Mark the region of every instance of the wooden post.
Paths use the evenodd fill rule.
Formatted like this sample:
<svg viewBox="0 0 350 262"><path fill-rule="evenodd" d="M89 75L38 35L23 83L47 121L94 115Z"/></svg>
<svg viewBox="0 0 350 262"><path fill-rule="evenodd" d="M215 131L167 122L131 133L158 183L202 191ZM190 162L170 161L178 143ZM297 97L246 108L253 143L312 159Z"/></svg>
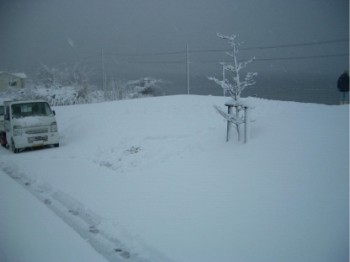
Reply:
<svg viewBox="0 0 350 262"><path fill-rule="evenodd" d="M236 123L237 134L238 136L238 141L241 141L240 123ZM240 106L238 105L235 106L236 112L236 119L238 120L240 116Z"/></svg>
<svg viewBox="0 0 350 262"><path fill-rule="evenodd" d="M244 143L247 143L249 134L249 108L245 106L244 109Z"/></svg>
<svg viewBox="0 0 350 262"><path fill-rule="evenodd" d="M230 135L231 125L230 121L227 121L227 133L226 142L230 141L229 140ZM231 115L232 113L232 107L231 105L227 105L228 107L228 114Z"/></svg>

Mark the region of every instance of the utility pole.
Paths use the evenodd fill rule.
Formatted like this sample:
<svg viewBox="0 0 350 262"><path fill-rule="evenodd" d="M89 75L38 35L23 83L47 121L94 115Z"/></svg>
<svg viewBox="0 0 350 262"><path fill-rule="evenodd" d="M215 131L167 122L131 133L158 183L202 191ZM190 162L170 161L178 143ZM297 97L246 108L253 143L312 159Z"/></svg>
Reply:
<svg viewBox="0 0 350 262"><path fill-rule="evenodd" d="M189 96L190 92L190 78L189 80L190 75L188 74L190 74L189 69L189 47L187 43L186 45L186 74L187 80L186 78L187 82L187 93Z"/></svg>
<svg viewBox="0 0 350 262"><path fill-rule="evenodd" d="M106 76L105 78L105 72L104 57L104 52L103 47L101 52L102 68L102 88L105 93L106 86L104 85L106 85L105 80Z"/></svg>

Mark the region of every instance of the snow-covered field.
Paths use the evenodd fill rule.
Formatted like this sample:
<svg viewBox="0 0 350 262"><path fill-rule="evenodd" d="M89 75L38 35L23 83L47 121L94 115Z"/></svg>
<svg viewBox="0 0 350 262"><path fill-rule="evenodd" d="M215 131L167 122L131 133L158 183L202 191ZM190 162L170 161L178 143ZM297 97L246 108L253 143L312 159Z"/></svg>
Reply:
<svg viewBox="0 0 350 262"><path fill-rule="evenodd" d="M27 151L15 154L4 148L0 148L0 261L179 261L199 262L230 261L244 262L271 261L312 262L349 261L349 107L273 101L249 98L245 100L255 107L251 115L255 120L251 126L250 139L246 145L233 139L226 143L226 124L214 109L213 105L222 106L228 98L207 96L170 96L95 104L55 107L61 139L61 147Z"/></svg>

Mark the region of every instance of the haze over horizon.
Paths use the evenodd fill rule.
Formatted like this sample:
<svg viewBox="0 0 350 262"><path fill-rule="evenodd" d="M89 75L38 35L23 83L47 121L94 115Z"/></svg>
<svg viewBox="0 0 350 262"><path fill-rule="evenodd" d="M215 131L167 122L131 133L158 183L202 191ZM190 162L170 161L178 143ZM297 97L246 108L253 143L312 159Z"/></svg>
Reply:
<svg viewBox="0 0 350 262"><path fill-rule="evenodd" d="M207 80L208 76L221 76L220 62L228 59L223 50L228 49L227 43L216 36L217 32L228 35L236 34L241 42L240 59L256 57L256 61L249 66L248 70L259 72L258 82L277 86L282 84L291 85L296 82L302 86L312 83L319 88L335 88L334 83L339 75L349 67L349 2L345 0L307 0L286 1L268 0L220 0L216 1L204 0L147 0L106 0L102 1L90 0L49 0L19 0L14 1L6 0L0 2L0 28L1 36L0 71L24 72L35 77L42 64L52 67L63 67L76 64L91 71L91 81L101 83L102 60L108 78L127 80L148 76L160 78L172 83L173 89L185 85L186 65L186 45L189 45L191 83L196 90L207 84L214 85ZM283 80L275 84L271 83L272 78Z"/></svg>

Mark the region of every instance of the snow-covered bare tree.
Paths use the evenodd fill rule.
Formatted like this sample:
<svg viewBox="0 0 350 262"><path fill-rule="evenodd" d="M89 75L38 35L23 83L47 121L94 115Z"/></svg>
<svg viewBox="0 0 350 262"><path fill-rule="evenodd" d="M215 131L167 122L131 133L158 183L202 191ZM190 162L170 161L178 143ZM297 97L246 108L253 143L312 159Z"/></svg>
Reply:
<svg viewBox="0 0 350 262"><path fill-rule="evenodd" d="M231 58L231 62L225 62L223 65L223 70L227 71L230 74L224 74L225 76L229 76L221 80L214 77L209 77L209 79L220 85L226 95L227 93L232 97L231 105L236 108L236 114L234 115L227 113L221 109L217 106L214 107L218 112L221 115L229 122L235 125L238 136L238 139L240 139L240 131L239 127L244 121L242 114L243 109L247 106L240 99L242 91L247 87L255 84L255 78L257 75L256 71L253 73L249 72L242 76L242 69L246 68L246 66L252 62L255 58L250 59L246 61L238 61L238 54L239 50L238 48L239 44L236 40L237 35L228 36L217 34L218 37L222 39L227 40L233 51L225 53Z"/></svg>
<svg viewBox="0 0 350 262"><path fill-rule="evenodd" d="M88 73L87 68L77 63L73 65L62 65L58 67L51 67L45 64L41 64L32 89L31 95L34 98L43 98L50 102L51 105L64 105L81 103L85 103L89 102L88 94L90 87L88 79ZM44 92L39 90L45 89L47 90Z"/></svg>
<svg viewBox="0 0 350 262"><path fill-rule="evenodd" d="M48 88L52 86L56 86L60 81L61 76L60 78L59 70L53 67L54 68L51 68L48 66L42 63L36 78L36 82L41 85L43 85Z"/></svg>
<svg viewBox="0 0 350 262"><path fill-rule="evenodd" d="M113 77L112 77L106 81L105 89L103 90L104 96L104 100L107 101L121 100L125 98L125 95L123 91L125 85L119 80L117 80Z"/></svg>
<svg viewBox="0 0 350 262"><path fill-rule="evenodd" d="M71 86L82 86L88 84L88 73L87 69L76 64L72 66L67 66L69 65L58 67L50 67L42 63L36 78L36 82L38 85L42 85L48 88L54 87Z"/></svg>

